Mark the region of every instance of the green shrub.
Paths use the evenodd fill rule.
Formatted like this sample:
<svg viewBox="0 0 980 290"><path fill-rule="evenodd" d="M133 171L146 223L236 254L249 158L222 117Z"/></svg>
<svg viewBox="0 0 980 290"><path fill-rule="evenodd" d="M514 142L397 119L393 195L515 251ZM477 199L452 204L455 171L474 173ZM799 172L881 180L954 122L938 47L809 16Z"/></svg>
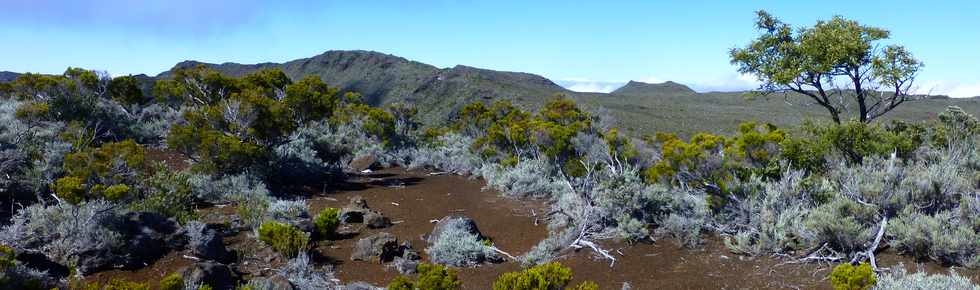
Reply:
<svg viewBox="0 0 980 290"><path fill-rule="evenodd" d="M118 279L113 279L103 287L102 290L149 290L149 286L145 283L141 283L129 281Z"/></svg>
<svg viewBox="0 0 980 290"><path fill-rule="evenodd" d="M160 283L160 290L181 290L185 289L185 282L183 278L178 274L174 273L165 277Z"/></svg>
<svg viewBox="0 0 980 290"><path fill-rule="evenodd" d="M520 272L513 272L505 273L496 280L493 285L493 290L560 290L570 282L572 278L572 273L570 269L556 262L552 262L546 264L538 265Z"/></svg>
<svg viewBox="0 0 980 290"><path fill-rule="evenodd" d="M90 148L66 155L63 166L67 175L57 180L51 187L53 191L64 200L76 204L84 200L101 197L110 200L120 200L129 196L131 192L129 184L137 184L144 164L144 148L130 139L122 142L106 143L97 148Z"/></svg>
<svg viewBox="0 0 980 290"><path fill-rule="evenodd" d="M831 283L835 290L867 290L872 289L876 283L876 276L870 264L866 263L862 263L856 266L849 263L845 263L835 266L830 276Z"/></svg>
<svg viewBox="0 0 980 290"><path fill-rule="evenodd" d="M336 230L340 223L339 218L340 209L335 208L326 208L316 215L314 222L315 228L317 233L322 237L329 237L334 235Z"/></svg>
<svg viewBox="0 0 980 290"><path fill-rule="evenodd" d="M592 281L586 281L579 284L572 288L574 290L599 290L600 288L598 284Z"/></svg>
<svg viewBox="0 0 980 290"><path fill-rule="evenodd" d="M236 212L243 224L253 229L261 225L261 223L265 221L271 202L267 192L263 187L258 190L243 192L238 195L230 197L237 203Z"/></svg>
<svg viewBox="0 0 980 290"><path fill-rule="evenodd" d="M874 124L868 124L856 121L851 121L840 124L819 124L806 120L801 126L801 134L788 138L781 143L783 148L782 157L797 169L802 169L812 172L823 172L826 168L826 160L830 153L837 153L844 157L851 163L861 163L865 157L878 156L887 156L895 152L900 158L910 158L914 150L920 146L923 139L919 134L917 130L905 129L901 126L889 130Z"/></svg>
<svg viewBox="0 0 980 290"><path fill-rule="evenodd" d="M154 171L155 172L143 181L144 192L140 198L131 205L132 209L138 211L155 212L170 217L176 218L179 222L183 223L194 218L195 214L194 208L195 198L193 190L190 181L190 174L185 171L175 172L166 168L163 164L158 164Z"/></svg>
<svg viewBox="0 0 980 290"><path fill-rule="evenodd" d="M413 281L407 277L403 276L398 276L394 279L387 285L386 289L391 290L413 290L415 289Z"/></svg>
<svg viewBox="0 0 980 290"><path fill-rule="evenodd" d="M4 245L0 245L0 288L6 286L9 281L7 276L3 274L9 269L14 267L16 262L13 248Z"/></svg>
<svg viewBox="0 0 980 290"><path fill-rule="evenodd" d="M413 282L408 278L404 276L396 277L386 288L390 290L452 290L461 289L461 284L457 277L456 271L447 267L433 264L422 263L417 266L418 274L418 280Z"/></svg>
<svg viewBox="0 0 980 290"><path fill-rule="evenodd" d="M294 257L301 252L306 250L309 240L309 236L292 225L271 221L263 223L258 229L259 239L274 249L274 250L287 257Z"/></svg>

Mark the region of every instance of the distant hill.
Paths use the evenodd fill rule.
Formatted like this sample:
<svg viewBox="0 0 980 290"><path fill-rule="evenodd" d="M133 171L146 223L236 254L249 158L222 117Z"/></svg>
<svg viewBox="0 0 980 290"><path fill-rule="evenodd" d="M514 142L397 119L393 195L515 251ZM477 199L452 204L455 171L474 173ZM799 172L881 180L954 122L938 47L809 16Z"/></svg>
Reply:
<svg viewBox="0 0 980 290"><path fill-rule="evenodd" d="M628 83L611 93L612 94L628 96L653 96L693 94L698 94L693 90L685 85L670 81L654 84L635 81L629 81Z"/></svg>
<svg viewBox="0 0 980 290"><path fill-rule="evenodd" d="M459 65L451 68L442 69L426 64L391 55L368 51L329 51L320 55L282 63L242 64L232 63L214 64L186 61L176 64L175 69L204 65L230 75L239 76L264 68L277 68L283 70L293 81L309 75L316 75L329 85L338 87L343 91L354 91L362 94L367 103L377 106L399 102L416 103L424 122L431 123L439 122L466 104L479 100L507 99L536 107L544 102L549 95L570 92L544 77L531 74L488 70ZM169 78L173 69L159 74L158 78Z"/></svg>
<svg viewBox="0 0 980 290"><path fill-rule="evenodd" d="M15 80L21 74L8 71L0 71L0 82L9 82Z"/></svg>

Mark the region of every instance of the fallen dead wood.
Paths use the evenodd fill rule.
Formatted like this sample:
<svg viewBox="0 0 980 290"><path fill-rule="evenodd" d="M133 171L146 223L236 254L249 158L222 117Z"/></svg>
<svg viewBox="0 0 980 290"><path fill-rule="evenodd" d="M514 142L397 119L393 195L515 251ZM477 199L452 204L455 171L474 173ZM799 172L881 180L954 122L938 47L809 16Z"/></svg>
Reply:
<svg viewBox="0 0 980 290"><path fill-rule="evenodd" d="M518 261L520 260L516 257L496 247L491 247L494 251L507 257L513 261Z"/></svg>

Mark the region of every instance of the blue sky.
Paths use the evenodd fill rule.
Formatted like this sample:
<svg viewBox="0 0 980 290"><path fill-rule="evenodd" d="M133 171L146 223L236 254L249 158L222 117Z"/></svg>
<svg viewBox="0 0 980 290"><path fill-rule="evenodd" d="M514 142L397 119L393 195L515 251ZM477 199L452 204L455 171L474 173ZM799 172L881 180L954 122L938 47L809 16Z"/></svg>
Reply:
<svg viewBox="0 0 980 290"><path fill-rule="evenodd" d="M920 89L959 96L980 95L980 1L945 1L937 4L924 1L550 1L286 1L177 0L161 1L93 0L0 0L0 70L60 73L68 66L105 70L115 75L141 73L156 74L187 58L209 62L280 62L337 49L376 50L443 67L461 64L492 69L538 73L575 90L608 91L628 80L655 82L670 80L688 84L699 90L733 90L753 87L753 79L738 75L728 61L727 50L748 43L756 33L753 27L754 10L765 9L797 27L839 15L891 30L893 41L904 45L927 65L921 75Z"/></svg>

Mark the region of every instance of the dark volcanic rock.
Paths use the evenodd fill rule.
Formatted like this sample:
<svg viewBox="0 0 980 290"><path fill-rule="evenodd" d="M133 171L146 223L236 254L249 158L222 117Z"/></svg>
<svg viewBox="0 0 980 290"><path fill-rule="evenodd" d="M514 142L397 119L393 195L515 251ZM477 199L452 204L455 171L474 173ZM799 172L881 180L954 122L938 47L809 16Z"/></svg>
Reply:
<svg viewBox="0 0 980 290"><path fill-rule="evenodd" d="M392 262L391 267L395 268L400 274L407 275L417 274L417 267L420 261L407 259L400 257L395 257Z"/></svg>
<svg viewBox="0 0 980 290"><path fill-rule="evenodd" d="M364 216L364 222L368 228L376 229L385 228L391 225L391 222L389 218L385 217L379 213L375 211L368 211Z"/></svg>
<svg viewBox="0 0 980 290"><path fill-rule="evenodd" d="M186 269L182 272L186 284L191 285L197 285L206 284L210 286L214 289L234 289L238 281L238 277L227 265L211 262L199 262Z"/></svg>
<svg viewBox="0 0 980 290"><path fill-rule="evenodd" d="M193 223L185 226L185 230L188 237L188 248L193 255L200 258L222 262L229 262L228 259L232 256L226 248L219 232L202 223Z"/></svg>
<svg viewBox="0 0 980 290"><path fill-rule="evenodd" d="M377 162L377 158L372 154L366 154L357 157L350 161L349 166L352 170L356 172L360 172L370 168Z"/></svg>
<svg viewBox="0 0 980 290"><path fill-rule="evenodd" d="M375 235L360 239L356 244L352 253L351 260L360 261L378 260L380 262L389 261L393 258L398 255L398 248L397 239L392 235L388 233L380 233Z"/></svg>

